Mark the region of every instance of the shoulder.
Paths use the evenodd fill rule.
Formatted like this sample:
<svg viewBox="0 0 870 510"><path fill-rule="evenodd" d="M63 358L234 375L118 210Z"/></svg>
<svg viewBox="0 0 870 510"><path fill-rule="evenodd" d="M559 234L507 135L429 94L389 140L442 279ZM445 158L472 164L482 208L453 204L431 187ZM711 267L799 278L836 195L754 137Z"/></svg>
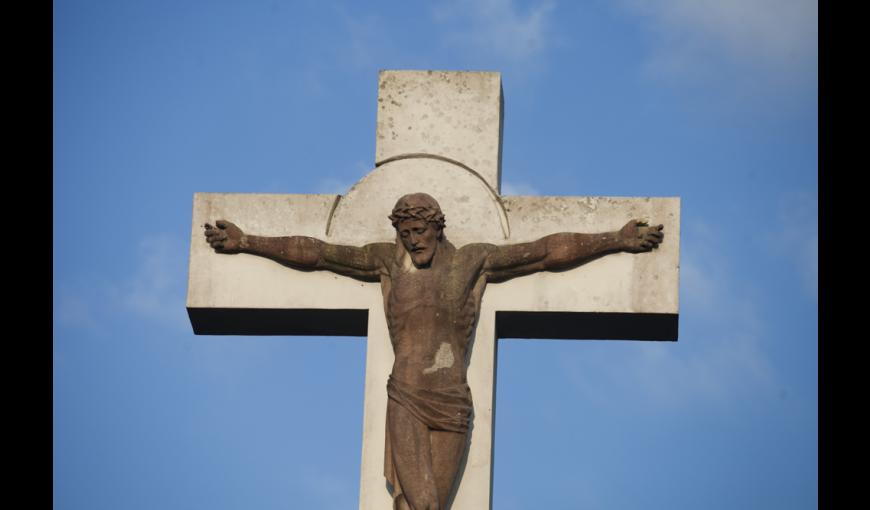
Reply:
<svg viewBox="0 0 870 510"><path fill-rule="evenodd" d="M364 246L363 248L373 253L391 253L395 248L396 244L391 242L382 242L380 243L371 243Z"/></svg>
<svg viewBox="0 0 870 510"><path fill-rule="evenodd" d="M485 260L499 248L495 245L486 243L471 243L463 246L456 251L456 256L464 261L473 262L481 262Z"/></svg>
<svg viewBox="0 0 870 510"><path fill-rule="evenodd" d="M398 255L397 251L399 248L396 243L383 242L381 243L374 243L368 244L363 247L368 258L380 268L387 273L391 273L397 262Z"/></svg>
<svg viewBox="0 0 870 510"><path fill-rule="evenodd" d="M396 244L384 242L385 243L373 243L363 246L363 250L365 250L369 256L372 256L385 262L393 258L396 250Z"/></svg>

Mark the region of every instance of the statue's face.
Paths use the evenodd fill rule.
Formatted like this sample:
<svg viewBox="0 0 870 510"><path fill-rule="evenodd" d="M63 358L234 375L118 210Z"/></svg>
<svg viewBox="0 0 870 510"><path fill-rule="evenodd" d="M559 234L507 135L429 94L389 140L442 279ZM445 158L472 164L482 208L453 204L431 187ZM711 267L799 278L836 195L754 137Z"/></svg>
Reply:
<svg viewBox="0 0 870 510"><path fill-rule="evenodd" d="M405 249L411 257L412 261L417 268L428 267L431 263L438 245L440 234L440 229L435 225L422 220L402 220L397 227L397 232Z"/></svg>

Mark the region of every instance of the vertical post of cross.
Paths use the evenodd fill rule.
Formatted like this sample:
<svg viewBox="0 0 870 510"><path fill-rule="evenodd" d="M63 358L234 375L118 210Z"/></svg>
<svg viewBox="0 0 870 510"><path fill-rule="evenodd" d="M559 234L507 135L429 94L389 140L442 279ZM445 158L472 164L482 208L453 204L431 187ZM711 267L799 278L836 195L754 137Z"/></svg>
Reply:
<svg viewBox="0 0 870 510"><path fill-rule="evenodd" d="M380 71L378 88L375 165L389 172L401 165L413 172L441 161L478 181L477 189L465 192L469 199L498 203L501 177L501 147L503 106L501 76L496 72L413 71ZM367 358L360 510L376 510L390 507L389 496L384 489L383 462L387 397L385 389L393 358L382 303L370 310ZM454 508L489 508L491 491L492 393L495 349L493 317L481 318L476 334L481 340L475 342L470 360L469 381L474 397L475 406L470 448L457 489ZM502 214L497 221L497 230L484 231L487 222L462 217L459 210L447 208L451 201L441 199L462 191L450 188L458 184L448 172L434 175L431 185L414 191L424 191L440 198L448 219L448 233L454 241L466 237L470 240L504 240L509 233L506 215ZM388 207L393 203L385 197L381 205ZM334 220L346 217L337 209ZM396 170L394 181L403 180ZM500 207L492 206L491 211L498 211ZM431 172L439 172L440 165Z"/></svg>

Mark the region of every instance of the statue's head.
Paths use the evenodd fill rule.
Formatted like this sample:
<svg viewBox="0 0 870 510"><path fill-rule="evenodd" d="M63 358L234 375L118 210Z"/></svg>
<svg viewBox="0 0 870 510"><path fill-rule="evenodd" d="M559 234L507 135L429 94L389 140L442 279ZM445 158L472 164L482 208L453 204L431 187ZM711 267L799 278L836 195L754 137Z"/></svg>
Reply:
<svg viewBox="0 0 870 510"><path fill-rule="evenodd" d="M422 193L413 193L401 197L397 202L389 218L397 233L397 237L404 247L416 268L429 267L439 245L444 238L445 218L436 200L428 194Z"/></svg>

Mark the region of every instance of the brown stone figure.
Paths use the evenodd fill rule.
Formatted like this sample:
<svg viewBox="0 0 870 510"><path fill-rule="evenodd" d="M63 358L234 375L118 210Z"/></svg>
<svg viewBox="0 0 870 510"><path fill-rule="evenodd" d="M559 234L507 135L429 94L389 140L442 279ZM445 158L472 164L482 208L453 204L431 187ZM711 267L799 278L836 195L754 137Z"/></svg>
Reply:
<svg viewBox="0 0 870 510"><path fill-rule="evenodd" d="M618 231L598 234L556 233L532 242L501 246L479 243L456 248L445 238L445 217L435 199L423 192L400 197L389 217L396 230L396 243L374 243L359 247L333 245L310 237L263 237L248 235L229 221L218 220L215 227L205 224L206 240L217 253L247 253L269 258L294 268L327 270L361 280L381 283L387 322L395 359L387 387L388 396L385 476L392 487L393 509L437 510L446 509L468 441L469 421L474 407L466 378L468 351L486 284L542 271L568 269L605 254L623 251L636 253L654 250L663 240L662 225L652 227L633 219Z"/></svg>

